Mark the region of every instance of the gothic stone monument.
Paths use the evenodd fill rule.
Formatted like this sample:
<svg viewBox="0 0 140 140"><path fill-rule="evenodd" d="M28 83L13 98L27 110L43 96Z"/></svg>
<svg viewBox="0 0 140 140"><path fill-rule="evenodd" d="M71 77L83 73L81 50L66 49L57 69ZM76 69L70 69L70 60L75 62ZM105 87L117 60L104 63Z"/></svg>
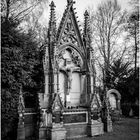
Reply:
<svg viewBox="0 0 140 140"><path fill-rule="evenodd" d="M44 54L43 59L44 72L45 80L45 87L44 85L45 92L37 94L39 98L40 120L39 125L35 125L38 129L38 140L56 140L69 139L79 137L100 135L104 133L104 126L107 127L109 126L102 124L101 114L102 106L100 99L98 95L95 91L95 73L93 57L93 50L91 44L91 39L89 21L89 15L87 11L85 11L84 16L84 28L82 34L79 27L76 15L75 8L73 8L74 0L67 0L67 6L65 10L61 21L57 30L56 26L55 11L55 7L54 2L51 2L50 7L51 12L50 13L49 26L48 31L47 42L43 50ZM22 123L23 116L25 116L25 122L27 117L27 116L31 116L29 120L34 117L36 113L30 113L19 110L20 122L18 130L18 140L25 139L28 133L28 137L35 134L34 127L32 127L33 132L27 133L32 129L29 129L29 125ZM107 119L106 124L111 124L109 117L108 109L106 109Z"/></svg>
<svg viewBox="0 0 140 140"><path fill-rule="evenodd" d="M55 7L54 2L51 2L50 7L51 10L49 24L47 41L48 41L44 49L44 60L45 86L45 93L39 93L40 104L40 108L42 115L42 121L40 122L39 135L39 140L44 140L48 139L55 140L66 139L85 136L91 136L103 134L103 124L100 116L101 104L99 98L95 97L97 96L94 92L94 74L93 55L90 36L89 15L87 10L84 15L85 17L83 35L81 33L78 23L77 18L74 11L73 4L74 4L73 0L67 0L67 7L64 12L63 16L58 29L56 27L55 11Z"/></svg>

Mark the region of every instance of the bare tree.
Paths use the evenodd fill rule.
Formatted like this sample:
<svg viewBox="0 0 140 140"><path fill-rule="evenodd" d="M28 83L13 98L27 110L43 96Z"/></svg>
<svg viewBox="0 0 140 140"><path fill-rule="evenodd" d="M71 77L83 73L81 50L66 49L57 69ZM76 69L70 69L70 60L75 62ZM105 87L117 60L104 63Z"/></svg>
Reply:
<svg viewBox="0 0 140 140"><path fill-rule="evenodd" d="M119 39L123 33L123 26L125 21L125 17L126 13L121 11L121 8L117 1L118 0L108 0L108 1L101 3L98 7L96 12L95 12L90 9L89 11L91 19L91 23L93 43L93 49L95 50L99 50L99 53L95 53L98 54L97 61L102 71L103 77L103 82L105 87L107 86L106 77L108 70L108 69L110 66L110 65L115 58L119 49L118 47L120 42L119 43ZM125 46L123 50L121 50L121 55L119 52L119 57L121 57L124 53L126 49ZM94 48L98 47L97 48L97 49Z"/></svg>
<svg viewBox="0 0 140 140"><path fill-rule="evenodd" d="M12 0L2 0L1 3L1 12L2 22L4 22L10 20L16 21L20 23L19 25L18 23L18 28L20 28L22 32L30 32L30 34L34 40L35 39L38 43L39 45L37 46L41 46L44 42L45 37L45 32L47 33L46 25L48 24L42 25L41 20L42 22L42 18L46 18L43 15L47 8L48 10L48 0Z"/></svg>
<svg viewBox="0 0 140 140"><path fill-rule="evenodd" d="M133 40L131 41L132 43L131 45L134 56L135 73L136 75L137 63L137 58L138 60L137 55L138 51L139 37L139 1L137 0L134 0L130 1L131 6L132 4L132 10L130 14L129 12L128 19L126 27L127 33L128 31L127 37L128 41Z"/></svg>
<svg viewBox="0 0 140 140"><path fill-rule="evenodd" d="M1 3L1 16L5 18L7 21L10 18L15 19L19 19L17 20L21 19L21 20L25 18L23 17L30 15L28 14L35 13L32 11L37 10L35 11L38 16L39 11L41 14L42 8L41 6L46 5L47 2L48 4L48 1L43 0L37 1L39 0L22 0L24 1L18 0L2 0ZM38 10L38 14L37 12Z"/></svg>

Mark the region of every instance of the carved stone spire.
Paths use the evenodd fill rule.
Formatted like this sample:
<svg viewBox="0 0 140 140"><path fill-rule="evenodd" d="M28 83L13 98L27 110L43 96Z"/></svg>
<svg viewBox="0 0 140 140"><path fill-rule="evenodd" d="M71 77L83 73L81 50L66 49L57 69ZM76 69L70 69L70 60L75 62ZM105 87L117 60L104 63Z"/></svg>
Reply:
<svg viewBox="0 0 140 140"><path fill-rule="evenodd" d="M50 5L48 6L50 6L50 10L51 10L49 23L48 34L48 46L49 62L49 73L48 71L49 75L49 109L51 108L53 95L54 93L54 60L55 62L54 58L54 54L56 41L56 26L55 11L55 7L56 7L53 1L52 1Z"/></svg>
<svg viewBox="0 0 140 140"><path fill-rule="evenodd" d="M84 29L83 36L83 40L86 50L87 67L87 74L86 72L87 78L87 105L89 105L88 101L90 100L91 90L91 78L89 77L91 77L90 73L91 75L90 71L91 67L90 63L91 59L91 44L90 31L89 16L89 14L87 10L86 10L84 14L84 19L85 17L84 24Z"/></svg>
<svg viewBox="0 0 140 140"><path fill-rule="evenodd" d="M90 60L90 56L91 46L91 37L90 24L89 14L87 10L86 10L84 14L85 19L84 22L84 26L83 39L85 46L87 49L87 59Z"/></svg>
<svg viewBox="0 0 140 140"><path fill-rule="evenodd" d="M90 58L91 44L91 36L90 25L89 14L87 10L86 10L84 14L85 19L84 22L84 27L83 38L84 44L87 49L87 58L90 62Z"/></svg>
<svg viewBox="0 0 140 140"><path fill-rule="evenodd" d="M53 1L52 1L50 5L48 6L50 6L50 10L51 10L49 23L48 34L48 50L50 63L49 68L52 68L53 67L54 59L54 54L56 39L56 26L55 11L55 7L56 7Z"/></svg>
<svg viewBox="0 0 140 140"><path fill-rule="evenodd" d="M50 42L54 42L56 39L55 40L56 34L56 24L55 11L55 7L56 7L53 1L52 1L50 5L49 4L51 12L50 15L49 25L48 34L48 38Z"/></svg>
<svg viewBox="0 0 140 140"><path fill-rule="evenodd" d="M46 44L45 44L43 49L42 50L44 56L43 59L43 65L45 73L48 72L49 67L50 69L49 61L50 57L52 59L54 55L54 48L55 48L54 46L56 38L56 26L55 11L55 7L56 7L53 1L52 1L50 5L49 4L50 8L50 16L49 23L47 31L47 35Z"/></svg>
<svg viewBox="0 0 140 140"><path fill-rule="evenodd" d="M84 14L85 19L84 24L84 31L83 36L86 40L88 36L89 38L90 31L89 18L89 14L87 10L86 10Z"/></svg>

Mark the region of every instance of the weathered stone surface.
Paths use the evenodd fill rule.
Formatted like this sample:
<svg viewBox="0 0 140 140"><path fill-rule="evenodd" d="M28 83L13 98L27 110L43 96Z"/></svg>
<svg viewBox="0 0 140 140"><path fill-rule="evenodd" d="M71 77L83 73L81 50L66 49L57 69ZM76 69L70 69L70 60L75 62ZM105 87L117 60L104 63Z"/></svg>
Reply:
<svg viewBox="0 0 140 140"><path fill-rule="evenodd" d="M91 124L88 124L88 129L87 130L88 136L93 136L100 135L104 134L103 127L103 123L101 122L95 121Z"/></svg>
<svg viewBox="0 0 140 140"><path fill-rule="evenodd" d="M120 92L115 89L110 89L112 90L107 91L107 98L109 99L110 105L112 109L121 110L120 103L121 98L121 94L119 93Z"/></svg>
<svg viewBox="0 0 140 140"><path fill-rule="evenodd" d="M66 129L63 127L58 127L54 128L48 128L47 131L48 137L47 135L47 140L65 140L66 138Z"/></svg>
<svg viewBox="0 0 140 140"><path fill-rule="evenodd" d="M71 125L67 125L63 126L65 127L67 132L66 135L67 139L75 138L79 137L83 137L87 136L87 124L69 124Z"/></svg>
<svg viewBox="0 0 140 140"><path fill-rule="evenodd" d="M43 127L45 128L39 128L39 140L46 140L47 138L47 128Z"/></svg>
<svg viewBox="0 0 140 140"><path fill-rule="evenodd" d="M24 126L19 128L18 127L17 134L17 140L25 140L25 130Z"/></svg>

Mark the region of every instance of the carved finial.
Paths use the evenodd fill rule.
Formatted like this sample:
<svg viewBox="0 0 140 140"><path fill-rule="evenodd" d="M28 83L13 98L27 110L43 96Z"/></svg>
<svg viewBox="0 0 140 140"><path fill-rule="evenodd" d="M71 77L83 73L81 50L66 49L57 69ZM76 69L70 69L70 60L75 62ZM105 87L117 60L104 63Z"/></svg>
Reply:
<svg viewBox="0 0 140 140"><path fill-rule="evenodd" d="M49 5L51 9L50 17L49 26L49 31L51 31L55 32L53 30L57 29L56 28L56 24L55 13L55 7L56 7L53 1L52 1L50 5Z"/></svg>
<svg viewBox="0 0 140 140"><path fill-rule="evenodd" d="M67 4L70 5L72 5L76 2L72 0L71 0L67 0Z"/></svg>
<svg viewBox="0 0 140 140"><path fill-rule="evenodd" d="M49 5L51 8L51 10L54 10L55 6L56 7L53 1L52 1L50 5Z"/></svg>
<svg viewBox="0 0 140 140"><path fill-rule="evenodd" d="M52 42L53 41L55 40L56 32L56 25L55 12L55 7L56 7L53 1L52 1L50 5L49 5L51 9L49 10L51 10L50 15L49 25L48 34L48 40ZM51 46L51 50L49 52L49 54L53 56L54 49L55 48ZM49 48L50 48L50 46L48 46Z"/></svg>
<svg viewBox="0 0 140 140"><path fill-rule="evenodd" d="M88 11L86 10L84 14L85 17L88 17L89 15Z"/></svg>
<svg viewBox="0 0 140 140"><path fill-rule="evenodd" d="M89 14L87 10L86 10L84 14L85 18L84 25L84 35L86 36L88 32L89 28Z"/></svg>
<svg viewBox="0 0 140 140"><path fill-rule="evenodd" d="M86 46L88 46L89 48L90 44L91 44L91 30L90 30L90 17L89 17L89 14L87 10L85 12L84 14L85 21L84 21L84 30L83 30L83 37L85 42L86 42ZM88 45L87 45L88 44Z"/></svg>
<svg viewBox="0 0 140 140"><path fill-rule="evenodd" d="M73 0L67 0L67 2L69 5L72 1Z"/></svg>

